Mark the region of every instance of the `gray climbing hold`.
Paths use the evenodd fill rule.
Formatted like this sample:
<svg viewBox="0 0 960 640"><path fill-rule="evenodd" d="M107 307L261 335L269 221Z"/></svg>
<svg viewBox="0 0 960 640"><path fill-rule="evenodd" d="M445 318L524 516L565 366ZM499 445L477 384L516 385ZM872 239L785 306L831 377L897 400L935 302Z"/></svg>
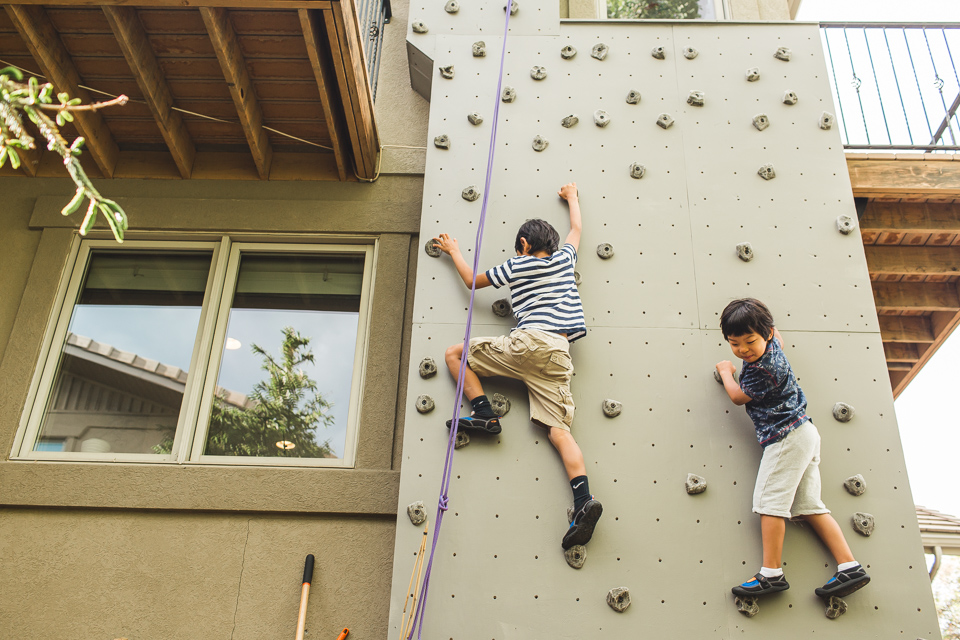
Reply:
<svg viewBox="0 0 960 640"><path fill-rule="evenodd" d="M576 125L579 121L578 115L570 115L563 118L561 122L561 125L566 128L570 128Z"/></svg>
<svg viewBox="0 0 960 640"><path fill-rule="evenodd" d="M577 53L577 49L571 45L567 45L561 49L560 54L563 59L572 59Z"/></svg>
<svg viewBox="0 0 960 640"><path fill-rule="evenodd" d="M440 135L435 137L434 140L435 147L443 149L450 149L450 140L449 136L445 134Z"/></svg>
<svg viewBox="0 0 960 640"><path fill-rule="evenodd" d="M855 416L855 410L853 406L843 402L839 402L834 405L833 412L833 417L840 422L848 422Z"/></svg>
<svg viewBox="0 0 960 640"><path fill-rule="evenodd" d="M719 372L714 368L713 371L713 375L717 383L723 384L722 378ZM733 373L733 378L735 382L738 381L738 375L735 370Z"/></svg>
<svg viewBox="0 0 960 640"><path fill-rule="evenodd" d="M762 131L766 129L769 125L769 117L765 114L756 114L753 119L753 125L757 130Z"/></svg>
<svg viewBox="0 0 960 640"><path fill-rule="evenodd" d="M602 43L598 43L592 47L591 56L592 57L598 60L604 60L609 50L608 45Z"/></svg>
<svg viewBox="0 0 960 640"><path fill-rule="evenodd" d="M693 106L700 107L704 106L704 91L694 90L689 93L687 100L687 103Z"/></svg>
<svg viewBox="0 0 960 640"><path fill-rule="evenodd" d="M435 407L435 403L431 396L427 395L421 395L417 397L415 404L417 411L422 414L432 411Z"/></svg>
<svg viewBox="0 0 960 640"><path fill-rule="evenodd" d="M855 230L855 223L853 217L846 215L840 215L836 220L837 230L844 235L848 235Z"/></svg>
<svg viewBox="0 0 960 640"><path fill-rule="evenodd" d="M473 57L486 57L486 46L484 41L478 41L472 44L472 53Z"/></svg>
<svg viewBox="0 0 960 640"><path fill-rule="evenodd" d="M544 151L548 147L549 143L546 139L539 135L537 135L533 140L532 147L535 151L540 152Z"/></svg>
<svg viewBox="0 0 960 640"><path fill-rule="evenodd" d="M419 374L421 378L426 379L430 378L437 374L438 370L436 363L431 357L425 357L421 362L419 366Z"/></svg>
<svg viewBox="0 0 960 640"><path fill-rule="evenodd" d="M782 103L789 105L795 105L798 101L798 97L795 91L786 91L782 98Z"/></svg>
<svg viewBox="0 0 960 640"><path fill-rule="evenodd" d="M586 547L583 545L575 545L564 551L565 560L571 568L579 569L583 567L586 559Z"/></svg>
<svg viewBox="0 0 960 640"><path fill-rule="evenodd" d="M848 478L844 482L844 487L851 495L858 496L863 494L866 490L866 485L864 477L860 474L857 474Z"/></svg>
<svg viewBox="0 0 960 640"><path fill-rule="evenodd" d="M757 597L747 597L735 596L735 604L738 611L747 617L751 618L755 616L759 613L759 606Z"/></svg>
<svg viewBox="0 0 960 640"><path fill-rule="evenodd" d="M456 435L456 439L454 445L454 449L460 449L468 445L470 441L469 434L464 431L458 431Z"/></svg>
<svg viewBox="0 0 960 640"><path fill-rule="evenodd" d="M661 113L658 117L656 123L658 126L665 130L669 128L674 124L674 120L670 114L666 113Z"/></svg>
<svg viewBox="0 0 960 640"><path fill-rule="evenodd" d="M753 67L755 68L750 68L746 70L745 75L747 81L752 82L758 81L760 78L760 73L758 67Z"/></svg>
<svg viewBox="0 0 960 640"><path fill-rule="evenodd" d="M628 587L618 587L610 590L606 597L607 604L616 611L621 613L627 609L631 603L631 599Z"/></svg>
<svg viewBox="0 0 960 640"><path fill-rule="evenodd" d="M825 615L828 619L836 619L842 615L847 611L847 603L842 599L835 596L831 596L826 600Z"/></svg>
<svg viewBox="0 0 960 640"><path fill-rule="evenodd" d="M651 51L651 56L656 59L661 60L665 60L665 51L663 47L654 47Z"/></svg>
<svg viewBox="0 0 960 640"><path fill-rule="evenodd" d="M458 12L460 8L460 4L459 4L458 0L448 0L444 7L445 11L450 14L454 14Z"/></svg>
<svg viewBox="0 0 960 640"><path fill-rule="evenodd" d="M626 97L626 103L629 104L634 104L634 105L639 103L641 99L641 95L639 91L635 90L630 90Z"/></svg>
<svg viewBox="0 0 960 640"><path fill-rule="evenodd" d="M736 250L738 258L745 262L751 261L754 257L754 253L750 242L740 243L741 244L736 245Z"/></svg>
<svg viewBox="0 0 960 640"><path fill-rule="evenodd" d="M597 246L597 253L600 258L605 260L611 258L614 254L614 249L611 243L603 243Z"/></svg>
<svg viewBox="0 0 960 640"><path fill-rule="evenodd" d="M517 0L513 0L509 3L510 9L510 16L516 15L519 9L519 5ZM503 9L506 13L507 5L504 5Z"/></svg>
<svg viewBox="0 0 960 640"><path fill-rule="evenodd" d="M630 166L630 176L635 179L640 179L644 177L645 171L645 166L639 163L634 162Z"/></svg>
<svg viewBox="0 0 960 640"><path fill-rule="evenodd" d="M580 286L582 279L581 274L577 271L575 271L574 274L575 286Z"/></svg>
<svg viewBox="0 0 960 640"><path fill-rule="evenodd" d="M455 72L454 65L448 65L439 67L439 73L442 77L446 79L450 79L454 78Z"/></svg>
<svg viewBox="0 0 960 640"><path fill-rule="evenodd" d="M407 513L413 525L418 525L422 524L427 520L426 507L422 501L417 501L407 505Z"/></svg>
<svg viewBox="0 0 960 640"><path fill-rule="evenodd" d="M575 514L574 512L574 508L572 505L567 508L567 515L568 523L572 523Z"/></svg>
<svg viewBox="0 0 960 640"><path fill-rule="evenodd" d="M832 128L833 124L835 118L833 114L825 111L821 115L819 121L819 127L823 130L829 130Z"/></svg>
<svg viewBox="0 0 960 640"><path fill-rule="evenodd" d="M611 418L619 416L622 410L622 403L612 399L605 399L602 404L602 408L604 415Z"/></svg>
<svg viewBox="0 0 960 640"><path fill-rule="evenodd" d="M515 88L509 86L505 86L502 92L501 98L502 102L506 103L510 103L514 102L517 96Z"/></svg>
<svg viewBox="0 0 960 640"><path fill-rule="evenodd" d="M774 55L775 58L782 61L790 61L792 57L792 52L789 48L785 47L779 47L776 51Z"/></svg>
<svg viewBox="0 0 960 640"><path fill-rule="evenodd" d="M461 193L463 199L471 202L477 200L481 194L479 190L476 186L472 185L463 189L462 194Z"/></svg>
<svg viewBox="0 0 960 640"><path fill-rule="evenodd" d="M875 519L872 514L861 512L857 512L853 514L852 519L853 528L859 533L867 537L869 537L874 532L875 524Z"/></svg>
<svg viewBox="0 0 960 640"><path fill-rule="evenodd" d="M511 410L511 402L505 395L498 393L494 393L490 401L492 409L498 416L503 417Z"/></svg>
<svg viewBox="0 0 960 640"><path fill-rule="evenodd" d="M531 77L535 80L542 80L546 78L547 74L546 69L542 66L532 66L530 73Z"/></svg>
<svg viewBox="0 0 960 640"><path fill-rule="evenodd" d="M683 49L683 55L686 59L691 60L696 58L699 54L698 50L693 47L687 47Z"/></svg>
<svg viewBox="0 0 960 640"><path fill-rule="evenodd" d="M707 488L707 480L701 476L692 473L688 473L685 484L686 492L691 495L703 493Z"/></svg>
<svg viewBox="0 0 960 640"><path fill-rule="evenodd" d="M413 32L419 34L424 34L428 32L428 28L423 21L414 21L411 26Z"/></svg>
<svg viewBox="0 0 960 640"><path fill-rule="evenodd" d="M493 313L499 317L509 317L512 313L512 309L510 301L507 299L498 299L492 305Z"/></svg>
<svg viewBox="0 0 960 640"><path fill-rule="evenodd" d="M469 122L474 125L480 125L483 121L483 117L479 113L475 112L471 112L466 116Z"/></svg>
<svg viewBox="0 0 960 640"><path fill-rule="evenodd" d="M433 238L431 238L426 241L424 248L425 252L429 257L438 258L442 255L442 251L436 244Z"/></svg>
<svg viewBox="0 0 960 640"><path fill-rule="evenodd" d="M607 126L610 122L610 117L606 111L598 109L594 114L594 121L597 126L602 128Z"/></svg>
<svg viewBox="0 0 960 640"><path fill-rule="evenodd" d="M776 177L775 170L773 165L769 163L763 165L759 168L757 173L765 180L770 180Z"/></svg>

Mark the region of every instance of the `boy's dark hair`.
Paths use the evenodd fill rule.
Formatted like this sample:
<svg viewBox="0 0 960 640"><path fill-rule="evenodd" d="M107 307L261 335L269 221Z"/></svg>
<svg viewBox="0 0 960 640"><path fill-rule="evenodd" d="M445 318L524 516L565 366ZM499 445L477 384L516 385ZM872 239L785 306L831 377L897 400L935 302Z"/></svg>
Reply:
<svg viewBox="0 0 960 640"><path fill-rule="evenodd" d="M522 252L523 248L520 240L524 237L530 246L529 249L530 255L541 251L545 251L551 255L556 252L559 247L560 238L558 233L554 227L546 221L539 219L531 219L522 224L518 231L515 242L515 251Z"/></svg>
<svg viewBox="0 0 960 640"><path fill-rule="evenodd" d="M756 333L766 339L770 338L774 326L774 322L771 312L762 302L753 298L745 298L732 301L726 306L721 315L720 324L722 333L725 338L741 336L751 333Z"/></svg>

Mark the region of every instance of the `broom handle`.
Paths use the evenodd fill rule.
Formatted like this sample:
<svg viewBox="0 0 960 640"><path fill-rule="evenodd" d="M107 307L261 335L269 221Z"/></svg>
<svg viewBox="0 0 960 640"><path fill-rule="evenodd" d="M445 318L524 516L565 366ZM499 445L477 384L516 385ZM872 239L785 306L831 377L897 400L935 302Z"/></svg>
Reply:
<svg viewBox="0 0 960 640"><path fill-rule="evenodd" d="M296 640L303 640L305 631L305 626L307 605L314 567L314 556L310 554L306 556L304 571L298 620L296 635Z"/></svg>

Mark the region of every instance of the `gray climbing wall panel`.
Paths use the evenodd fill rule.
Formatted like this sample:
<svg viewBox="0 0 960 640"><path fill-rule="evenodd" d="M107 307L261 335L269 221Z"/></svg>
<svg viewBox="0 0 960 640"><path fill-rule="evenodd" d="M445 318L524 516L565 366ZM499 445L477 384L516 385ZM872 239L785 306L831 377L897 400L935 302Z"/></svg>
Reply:
<svg viewBox="0 0 960 640"><path fill-rule="evenodd" d="M579 183L585 225L577 269L590 335L573 345L577 413L573 431L584 452L592 489L606 508L581 570L567 566L560 545L571 495L563 469L544 432L529 423L525 389L515 381L490 380L485 391L505 393L513 402L500 437L475 436L455 457L450 502L435 560L424 637L463 639L626 637L786 637L939 637L894 412L863 251L857 234L838 234L836 216L855 215L839 135L817 125L832 104L816 25L562 23L541 16L542 31L510 35L504 84L516 88L516 101L501 105L497 152L481 262L484 269L510 257L517 227L528 217L544 217L565 234L569 220L556 188L568 180ZM749 294L771 306L823 440L823 494L857 556L875 578L868 588L847 598L848 613L831 621L812 591L834 572L833 562L811 532L800 525L788 527L784 559L792 590L760 601L760 614L750 620L736 611L729 588L754 573L760 559L759 518L749 510L760 451L745 411L731 404L711 373L715 362L732 357L716 326L725 302ZM461 341L469 295L446 257L419 260L391 610L391 634L399 635L402 604L423 530L407 519L406 505L422 499L433 524L454 388L442 365L445 347ZM471 262L481 202L462 199L463 188L483 185L501 41L484 26L487 57L471 56L479 31L460 25L457 32L418 34L437 66L454 65L453 79L433 78L429 139L448 134L450 149L428 149L420 238L450 232ZM503 334L513 325L490 309L506 292L487 289L478 294L473 335ZM606 593L619 585L629 587L633 604L621 614L606 606ZM849 518L859 510L876 516L876 531L868 538L854 532ZM440 3L410 17L443 25L455 21ZM861 497L844 491L843 480L859 472L870 487ZM704 476L709 490L689 496L683 488L688 472ZM441 363L440 375L421 380L417 367L424 356ZM847 424L832 419L833 405L842 400L857 409ZM432 395L437 409L421 416L412 402L420 394ZM624 403L621 415L607 419L600 408L607 397ZM749 241L756 256L748 263L737 258L735 246ZM501 19L503 3L472 4ZM601 242L613 245L615 255L604 261L595 251ZM610 116L609 126L597 127L592 114L600 108ZM604 61L589 56L599 41L610 47ZM704 91L704 107L686 104L692 90ZM756 114L766 113L770 124L763 132L752 126ZM756 170L773 163L777 177L764 181ZM794 53L789 63L772 57L784 45ZM655 125L662 112L676 121L666 130ZM631 163L645 165L642 179L630 178ZM539 153L531 145L538 134L550 143ZM548 72L539 82L529 75L535 64ZM579 50L571 60L559 56L567 44ZM580 123L564 129L561 119L577 114ZM760 80L748 83L746 70L759 67ZM485 117L478 127L467 122L470 111ZM797 105L782 103L786 91L797 93ZM655 46L665 47L664 61L649 55ZM626 103L631 89L641 93L639 104ZM693 60L681 55L686 46L700 51ZM523 2L517 20L536 4Z"/></svg>

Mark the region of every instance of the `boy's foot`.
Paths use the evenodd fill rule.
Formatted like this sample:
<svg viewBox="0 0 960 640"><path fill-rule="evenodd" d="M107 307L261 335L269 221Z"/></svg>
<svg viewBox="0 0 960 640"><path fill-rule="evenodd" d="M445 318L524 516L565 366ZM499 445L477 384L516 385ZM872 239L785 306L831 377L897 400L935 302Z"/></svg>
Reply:
<svg viewBox="0 0 960 640"><path fill-rule="evenodd" d="M789 589L789 585L782 574L779 576L768 578L757 572L754 578L732 588L732 594L739 596L755 596L778 592Z"/></svg>
<svg viewBox="0 0 960 640"><path fill-rule="evenodd" d="M848 595L867 585L870 581L870 577L861 565L842 571L838 571L834 575L823 587L815 589L815 593L818 597L825 598L829 598L830 596L843 597Z"/></svg>
<svg viewBox="0 0 960 640"><path fill-rule="evenodd" d="M499 417L488 418L476 417L460 417L458 424L458 429L463 430L469 430L482 432L490 434L497 434L501 433L501 426L499 421ZM452 425L452 421L447 419L446 424L448 430Z"/></svg>
<svg viewBox="0 0 960 640"><path fill-rule="evenodd" d="M575 515L562 541L562 548L566 550L576 545L584 545L588 543L592 536L597 522L602 514L603 509L602 504L591 497Z"/></svg>

